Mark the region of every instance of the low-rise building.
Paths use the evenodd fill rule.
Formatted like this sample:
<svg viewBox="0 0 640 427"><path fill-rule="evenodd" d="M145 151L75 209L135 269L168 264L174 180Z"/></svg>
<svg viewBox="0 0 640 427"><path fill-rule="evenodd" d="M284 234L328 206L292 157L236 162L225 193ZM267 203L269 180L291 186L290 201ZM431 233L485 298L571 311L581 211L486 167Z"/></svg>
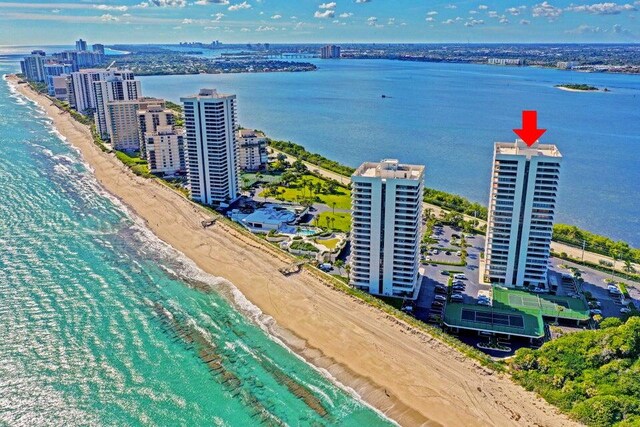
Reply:
<svg viewBox="0 0 640 427"><path fill-rule="evenodd" d="M268 160L267 147L267 138L262 132L246 129L241 129L237 131L237 137L239 152L239 166L241 170L254 171L264 169L266 168Z"/></svg>

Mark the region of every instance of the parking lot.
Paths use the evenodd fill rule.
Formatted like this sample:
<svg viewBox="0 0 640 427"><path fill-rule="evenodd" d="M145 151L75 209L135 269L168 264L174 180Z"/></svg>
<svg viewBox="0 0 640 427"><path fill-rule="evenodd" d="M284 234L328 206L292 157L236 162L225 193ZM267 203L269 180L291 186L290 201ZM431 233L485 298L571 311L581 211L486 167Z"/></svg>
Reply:
<svg viewBox="0 0 640 427"><path fill-rule="evenodd" d="M427 254L431 261L423 261L422 267L425 274L420 292L415 304L415 316L427 322L432 315L441 315L443 308L438 305L432 306L435 300L437 286L448 286L449 272L465 274L464 285L463 302L469 304L477 304L479 300L478 296L490 290L492 286L479 284L479 266L480 254L484 248L484 236L477 235L467 238L467 265L463 267L439 264L437 262L457 263L460 259L452 250L450 255L446 255L445 250L458 248L451 243L452 239L457 241L452 235L461 233L447 226L434 228L433 237L438 239L438 243L428 246L440 248L437 255ZM606 280L612 277L606 273L555 258L551 258L549 264L550 269L560 274L568 275L572 273L565 266L578 268L584 281L582 289L591 293L600 303L600 309L603 317L621 317L620 310L623 306L620 301L609 293ZM626 284L633 303L640 308L640 284L631 282L614 277L615 281L622 281ZM574 291L572 287L561 285L558 290L558 295L567 295Z"/></svg>

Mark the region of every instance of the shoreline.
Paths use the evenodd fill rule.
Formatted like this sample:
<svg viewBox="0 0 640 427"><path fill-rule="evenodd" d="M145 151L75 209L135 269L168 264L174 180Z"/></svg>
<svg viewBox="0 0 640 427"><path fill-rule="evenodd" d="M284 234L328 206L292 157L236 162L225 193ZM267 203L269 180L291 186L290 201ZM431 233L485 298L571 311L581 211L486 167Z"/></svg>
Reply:
<svg viewBox="0 0 640 427"><path fill-rule="evenodd" d="M399 423L405 425L572 425L571 421L546 402L516 385L507 377L484 368L441 342L366 304L339 291L305 270L294 276L284 277L276 270L292 261L285 254L219 221L212 227L203 230L199 222L212 216L199 207L157 182L136 176L112 154L103 153L93 142L89 130L53 105L49 99L16 82L15 78L7 77L7 81L20 93L40 105L61 135L79 151L102 186L135 213L157 237L191 260L206 273L226 279L249 301L274 321L268 327L290 349L320 370L324 370L346 387L354 390L365 401Z"/></svg>

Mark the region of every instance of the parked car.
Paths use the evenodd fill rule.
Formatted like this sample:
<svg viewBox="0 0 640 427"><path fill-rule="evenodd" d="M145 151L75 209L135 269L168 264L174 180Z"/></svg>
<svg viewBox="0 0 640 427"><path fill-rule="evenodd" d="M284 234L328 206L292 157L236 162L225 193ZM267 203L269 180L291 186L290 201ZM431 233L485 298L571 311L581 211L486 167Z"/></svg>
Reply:
<svg viewBox="0 0 640 427"><path fill-rule="evenodd" d="M440 287L436 287L435 289L435 293L438 294L447 294L447 292L446 288Z"/></svg>
<svg viewBox="0 0 640 427"><path fill-rule="evenodd" d="M440 301L435 301L430 305L433 307L442 307L444 306L444 302Z"/></svg>
<svg viewBox="0 0 640 427"><path fill-rule="evenodd" d="M463 281L459 280L454 280L453 283L453 285L465 285L465 283Z"/></svg>
<svg viewBox="0 0 640 427"><path fill-rule="evenodd" d="M591 315L601 315L602 313L602 311L598 309L591 309L590 312Z"/></svg>
<svg viewBox="0 0 640 427"><path fill-rule="evenodd" d="M479 299L477 302L478 305L490 306L491 304L492 303L488 300L483 299Z"/></svg>
<svg viewBox="0 0 640 427"><path fill-rule="evenodd" d="M600 308L602 307L602 303L599 301L593 301L589 302L589 307L592 308Z"/></svg>
<svg viewBox="0 0 640 427"><path fill-rule="evenodd" d="M454 294L449 298L454 302L463 302L464 300L464 296L461 294Z"/></svg>
<svg viewBox="0 0 640 427"><path fill-rule="evenodd" d="M446 251L445 254L447 255L451 255L451 252L450 251Z"/></svg>
<svg viewBox="0 0 640 427"><path fill-rule="evenodd" d="M323 271L326 272L330 272L333 268L331 264L329 263L322 263L324 264L320 264L318 268Z"/></svg>
<svg viewBox="0 0 640 427"><path fill-rule="evenodd" d="M464 284L457 284L452 286L453 289L459 289L463 290L467 288L466 287Z"/></svg>
<svg viewBox="0 0 640 427"><path fill-rule="evenodd" d="M435 295L435 297L434 297L436 301L441 301L445 302L446 301L446 297L442 295Z"/></svg>
<svg viewBox="0 0 640 427"><path fill-rule="evenodd" d="M467 277L463 274L455 274L454 277L454 279L465 280L466 278Z"/></svg>
<svg viewBox="0 0 640 427"><path fill-rule="evenodd" d="M431 253L434 255L435 255L439 254L439 250L437 249L433 249Z"/></svg>
<svg viewBox="0 0 640 427"><path fill-rule="evenodd" d="M462 256L462 251L457 251L456 254L458 256Z"/></svg>
<svg viewBox="0 0 640 427"><path fill-rule="evenodd" d="M441 271L441 274L447 276L451 275L450 274L448 271Z"/></svg>
<svg viewBox="0 0 640 427"><path fill-rule="evenodd" d="M632 310L631 309L627 307L624 307L620 309L620 313L622 314L626 314L631 313Z"/></svg>

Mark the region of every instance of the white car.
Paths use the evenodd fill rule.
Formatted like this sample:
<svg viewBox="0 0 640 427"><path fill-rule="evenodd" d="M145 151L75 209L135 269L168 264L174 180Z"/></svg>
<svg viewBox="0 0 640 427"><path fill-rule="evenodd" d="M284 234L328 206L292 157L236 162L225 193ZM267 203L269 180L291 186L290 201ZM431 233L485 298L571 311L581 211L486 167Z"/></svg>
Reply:
<svg viewBox="0 0 640 427"><path fill-rule="evenodd" d="M631 313L632 310L631 309L627 307L624 307L620 309L620 313L622 314L626 314Z"/></svg>
<svg viewBox="0 0 640 427"><path fill-rule="evenodd" d="M461 251L457 251L456 254L457 256L461 256L462 254L462 252Z"/></svg>
<svg viewBox="0 0 640 427"><path fill-rule="evenodd" d="M590 311L591 315L601 315L602 313L602 311L598 309L593 309L591 310Z"/></svg>
<svg viewBox="0 0 640 427"><path fill-rule="evenodd" d="M446 297L443 295L435 295L434 299L440 301L446 301Z"/></svg>
<svg viewBox="0 0 640 427"><path fill-rule="evenodd" d="M460 302L464 301L464 296L461 294L454 294L450 296L451 301L458 302L458 301Z"/></svg>
<svg viewBox="0 0 640 427"><path fill-rule="evenodd" d="M466 279L466 276L463 274L455 274L454 277L454 279Z"/></svg>
<svg viewBox="0 0 640 427"><path fill-rule="evenodd" d="M491 304L492 303L488 300L483 299L479 299L477 302L478 305L490 306Z"/></svg>

